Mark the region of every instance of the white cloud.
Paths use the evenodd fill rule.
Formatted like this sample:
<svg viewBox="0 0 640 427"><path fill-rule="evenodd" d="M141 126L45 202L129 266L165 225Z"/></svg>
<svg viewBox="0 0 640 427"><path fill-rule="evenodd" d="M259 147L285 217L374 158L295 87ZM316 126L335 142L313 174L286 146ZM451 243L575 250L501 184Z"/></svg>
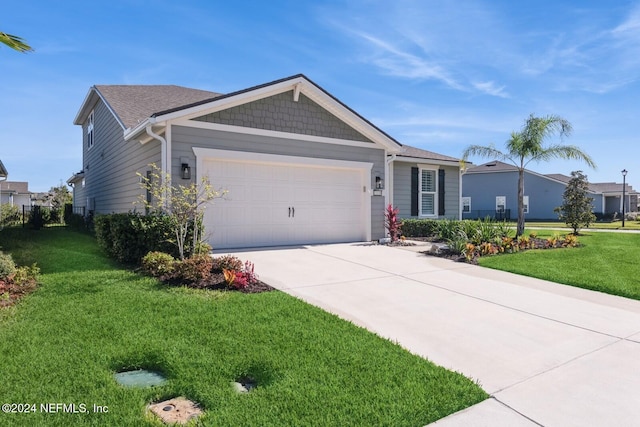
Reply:
<svg viewBox="0 0 640 427"><path fill-rule="evenodd" d="M498 97L504 98L508 98L511 96L504 90L506 86L498 86L492 81L488 81L484 82L477 82L473 83L473 87L479 91L486 94Z"/></svg>
<svg viewBox="0 0 640 427"><path fill-rule="evenodd" d="M423 79L440 81L449 87L458 90L464 90L464 87L460 84L451 76L449 72L440 65L416 55L402 50L392 44L392 42L386 41L365 32L350 31L355 35L377 48L377 52L373 54L370 60L388 73L395 76L414 79Z"/></svg>

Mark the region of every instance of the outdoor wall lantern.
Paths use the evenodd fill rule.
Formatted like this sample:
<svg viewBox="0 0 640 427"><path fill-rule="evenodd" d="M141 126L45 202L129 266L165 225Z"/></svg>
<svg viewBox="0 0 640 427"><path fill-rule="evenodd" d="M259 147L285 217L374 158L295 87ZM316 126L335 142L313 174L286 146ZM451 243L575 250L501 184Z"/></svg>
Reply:
<svg viewBox="0 0 640 427"><path fill-rule="evenodd" d="M181 177L186 180L191 179L191 170L190 166L186 163L182 163L181 166Z"/></svg>
<svg viewBox="0 0 640 427"><path fill-rule="evenodd" d="M375 189L380 190L384 188L384 182L380 176L376 176L375 181Z"/></svg>

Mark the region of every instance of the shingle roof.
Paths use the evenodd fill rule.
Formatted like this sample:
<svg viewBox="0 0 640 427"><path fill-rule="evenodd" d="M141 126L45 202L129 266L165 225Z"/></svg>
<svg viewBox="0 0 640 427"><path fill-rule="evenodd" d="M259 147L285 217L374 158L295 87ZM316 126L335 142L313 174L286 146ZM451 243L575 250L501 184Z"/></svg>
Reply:
<svg viewBox="0 0 640 427"><path fill-rule="evenodd" d="M0 184L0 189L2 192L25 193L29 193L28 186L28 182L16 181L2 181Z"/></svg>
<svg viewBox="0 0 640 427"><path fill-rule="evenodd" d="M0 177L6 178L8 176L8 172L3 164L1 160L0 161Z"/></svg>
<svg viewBox="0 0 640 427"><path fill-rule="evenodd" d="M501 172L505 172L518 171L518 168L516 166L495 160L490 162L489 162L467 169L466 173L482 173Z"/></svg>
<svg viewBox="0 0 640 427"><path fill-rule="evenodd" d="M553 179L567 183L572 179L571 177L563 174L545 174L545 176L546 176Z"/></svg>
<svg viewBox="0 0 640 427"><path fill-rule="evenodd" d="M595 189L599 192L606 193L622 193L622 183L608 182L606 183L590 183L590 186ZM635 194L636 192L631 185L627 184L625 186L625 192L628 194Z"/></svg>
<svg viewBox="0 0 640 427"><path fill-rule="evenodd" d="M516 166L498 161L493 161L468 169L466 173L482 173L499 172L518 171ZM596 193L622 193L622 184L613 182L603 183L593 183L589 182L589 191ZM572 179L571 177L563 174L544 174L543 176L562 182L566 184ZM627 183L624 191L629 194L636 194L637 192ZM528 172L535 173L530 171L526 170Z"/></svg>
<svg viewBox="0 0 640 427"><path fill-rule="evenodd" d="M120 119L126 128L132 127L157 112L195 103L220 96L221 94L213 92L173 85L96 85L95 87Z"/></svg>
<svg viewBox="0 0 640 427"><path fill-rule="evenodd" d="M421 149L404 144L402 145L403 149L402 152L397 155L399 157L405 157L420 158L432 160L439 160L444 161L459 162L458 158L451 157L426 150Z"/></svg>

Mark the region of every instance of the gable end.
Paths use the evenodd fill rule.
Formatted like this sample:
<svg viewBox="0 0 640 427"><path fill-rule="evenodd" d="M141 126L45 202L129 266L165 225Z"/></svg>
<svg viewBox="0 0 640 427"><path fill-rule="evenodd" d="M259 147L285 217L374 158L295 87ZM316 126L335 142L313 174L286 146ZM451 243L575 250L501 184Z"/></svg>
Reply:
<svg viewBox="0 0 640 427"><path fill-rule="evenodd" d="M345 123L303 94L299 94L298 102L294 101L294 91L287 91L282 93L195 118L192 120L228 125L239 126L290 133L348 140L372 143L372 141Z"/></svg>

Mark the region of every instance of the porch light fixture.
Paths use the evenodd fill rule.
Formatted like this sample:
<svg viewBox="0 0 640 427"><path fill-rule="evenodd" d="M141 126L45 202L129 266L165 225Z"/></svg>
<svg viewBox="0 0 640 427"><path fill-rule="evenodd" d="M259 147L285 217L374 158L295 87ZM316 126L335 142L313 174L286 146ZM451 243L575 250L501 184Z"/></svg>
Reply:
<svg viewBox="0 0 640 427"><path fill-rule="evenodd" d="M181 175L182 179L188 180L191 179L191 170L190 166L186 163L182 163L181 166Z"/></svg>
<svg viewBox="0 0 640 427"><path fill-rule="evenodd" d="M623 177L622 198L622 227L626 226L625 225L625 195L626 179L627 171L628 170L624 169L621 172Z"/></svg>
<svg viewBox="0 0 640 427"><path fill-rule="evenodd" d="M375 189L380 190L382 190L384 187L384 182L380 176L376 176L375 181Z"/></svg>

